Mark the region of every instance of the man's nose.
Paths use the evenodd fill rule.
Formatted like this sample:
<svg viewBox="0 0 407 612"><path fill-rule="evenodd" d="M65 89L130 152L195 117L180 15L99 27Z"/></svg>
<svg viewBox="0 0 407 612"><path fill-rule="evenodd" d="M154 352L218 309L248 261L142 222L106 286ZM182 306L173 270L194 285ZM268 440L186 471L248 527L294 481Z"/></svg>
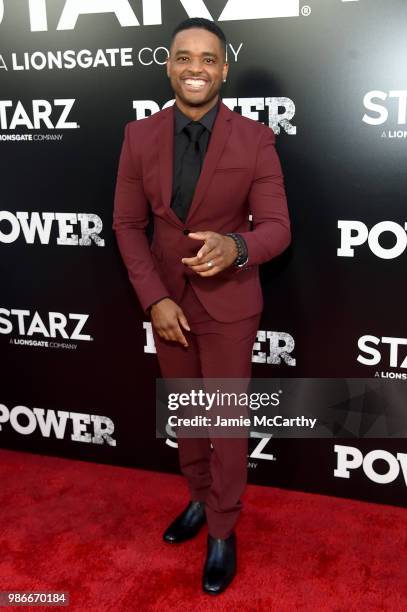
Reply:
<svg viewBox="0 0 407 612"><path fill-rule="evenodd" d="M194 59L196 60L191 60L189 67L190 71L195 74L202 73L202 64L200 60L198 59Z"/></svg>

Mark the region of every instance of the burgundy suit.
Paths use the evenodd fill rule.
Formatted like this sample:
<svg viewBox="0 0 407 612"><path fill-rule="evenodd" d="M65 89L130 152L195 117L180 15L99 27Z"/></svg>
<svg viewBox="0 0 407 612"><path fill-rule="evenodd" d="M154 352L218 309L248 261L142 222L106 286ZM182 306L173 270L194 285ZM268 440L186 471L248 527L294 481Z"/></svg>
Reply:
<svg viewBox="0 0 407 612"><path fill-rule="evenodd" d="M161 339L153 328L154 337L162 376L170 378L250 378L251 354L263 305L262 291L259 280L258 265L280 254L290 243L290 224L280 163L274 146L275 138L273 131L264 125L241 116L220 103L202 168L185 224L180 220L171 208L174 134L174 107L169 107L145 119L127 123L120 157L115 194L113 229L132 284L144 310L162 297L169 296L183 309L192 330L185 333L190 347ZM205 499L209 530L213 537L227 537L232 531L242 505L240 500L247 478L247 439L212 438L213 452L207 439L178 439L181 470L187 478L192 499ZM240 269L233 266L211 277L201 277L181 262L181 257L194 257L203 242L189 238L186 231L238 232L244 237L248 250L248 264ZM153 212L154 236L150 246L145 232L149 218L149 209ZM252 215L252 230L249 221L249 211Z"/></svg>

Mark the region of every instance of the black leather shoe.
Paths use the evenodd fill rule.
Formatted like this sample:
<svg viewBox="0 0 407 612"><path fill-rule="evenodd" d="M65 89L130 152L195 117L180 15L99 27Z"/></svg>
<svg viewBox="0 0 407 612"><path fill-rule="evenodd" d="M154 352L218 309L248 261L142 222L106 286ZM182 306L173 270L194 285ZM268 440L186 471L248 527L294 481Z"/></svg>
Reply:
<svg viewBox="0 0 407 612"><path fill-rule="evenodd" d="M163 534L164 541L171 543L177 543L185 541L196 536L201 528L206 523L205 503L201 501L190 501L186 508L184 510L170 525Z"/></svg>
<svg viewBox="0 0 407 612"><path fill-rule="evenodd" d="M234 531L227 539L220 539L214 538L208 534L208 547L206 560L203 575L203 590L208 593L213 594L218 594L225 590L236 574L236 536Z"/></svg>

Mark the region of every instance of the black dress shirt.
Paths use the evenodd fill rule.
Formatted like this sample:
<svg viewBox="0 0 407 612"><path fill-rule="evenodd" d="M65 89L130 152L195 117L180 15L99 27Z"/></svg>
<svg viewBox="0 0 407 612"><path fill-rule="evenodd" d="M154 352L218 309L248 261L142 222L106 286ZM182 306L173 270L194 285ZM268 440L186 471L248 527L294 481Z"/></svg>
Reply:
<svg viewBox="0 0 407 612"><path fill-rule="evenodd" d="M192 121L191 118L187 117L175 103L174 138L173 188L172 192L171 207L173 208L176 203L180 193L182 162L183 157L189 143L189 139L188 135L184 130L185 126ZM214 123L216 118L219 107L219 100L199 121L205 128L198 141L201 157L199 171L202 167L204 157L206 153ZM184 218L186 218L187 211L185 211Z"/></svg>

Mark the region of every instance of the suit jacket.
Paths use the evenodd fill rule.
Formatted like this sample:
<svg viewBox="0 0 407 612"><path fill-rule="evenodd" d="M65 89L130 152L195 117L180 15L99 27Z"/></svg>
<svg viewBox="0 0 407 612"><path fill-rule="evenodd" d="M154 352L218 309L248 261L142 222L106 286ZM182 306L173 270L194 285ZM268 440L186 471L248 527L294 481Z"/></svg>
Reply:
<svg viewBox="0 0 407 612"><path fill-rule="evenodd" d="M223 322L240 320L261 312L263 305L258 266L283 252L291 241L289 217L281 167L275 148L275 135L269 127L233 112L221 101L192 202L184 224L171 209L173 170L174 106L168 107L144 119L127 122L119 163L114 202L113 227L130 280L144 310L160 298L168 296L179 304L187 276L199 300L213 319ZM210 230L218 233L239 232L246 239L249 260L247 265L240 269L232 266L212 277L201 277L181 262L181 257L194 257L203 243L188 237L185 230L196 231ZM145 230L149 220L149 207L153 213L154 235L150 246ZM252 215L252 225L249 220L250 211Z"/></svg>

